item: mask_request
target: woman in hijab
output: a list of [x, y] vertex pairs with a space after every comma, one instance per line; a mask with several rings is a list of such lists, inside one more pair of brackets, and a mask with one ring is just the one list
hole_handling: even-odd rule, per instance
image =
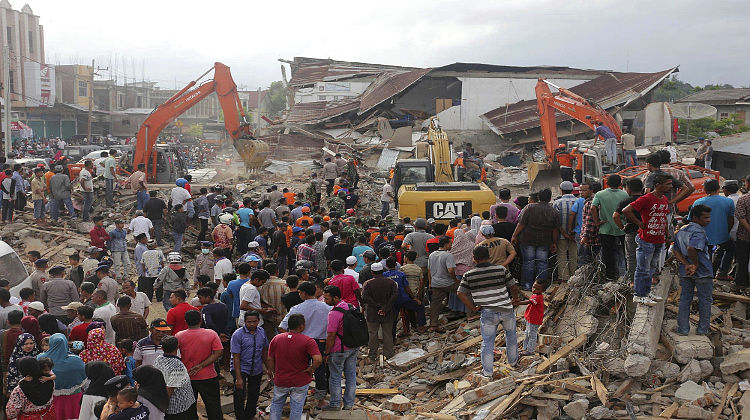
[[41, 341], [43, 337], [38, 320], [32, 316], [24, 316], [21, 321], [21, 326], [25, 332], [31, 334], [34, 338], [37, 344], [37, 346], [41, 347]]
[[125, 368], [125, 363], [121, 352], [112, 344], [105, 342], [105, 329], [97, 328], [90, 331], [88, 335], [86, 347], [80, 354], [81, 359], [86, 363], [93, 361], [102, 361], [109, 364], [116, 375], [122, 374]]
[[168, 406], [170, 397], [167, 392], [166, 383], [163, 375], [160, 370], [150, 365], [142, 365], [135, 370], [133, 376], [136, 382], [136, 387], [138, 391], [138, 401], [149, 409], [149, 420], [164, 420], [164, 416]]
[[[465, 273], [474, 267], [473, 257], [474, 241], [467, 232], [460, 228], [455, 230], [453, 243], [450, 252], [453, 255], [456, 266], [455, 271], [456, 278], [460, 281], [464, 273]], [[449, 294], [448, 304], [451, 310], [458, 312], [466, 312], [465, 304], [460, 300], [454, 291]], [[474, 224], [472, 219], [472, 225]]]
[[59, 328], [57, 319], [53, 315], [49, 314], [41, 314], [38, 319], [40, 329], [43, 334], [50, 335], [57, 333], [63, 333]]
[[107, 363], [100, 361], [94, 361], [86, 364], [85, 370], [89, 383], [88, 387], [83, 395], [81, 403], [81, 409], [79, 415], [79, 420], [98, 420], [98, 416], [94, 415], [94, 407], [98, 401], [106, 401], [108, 396], [104, 385], [107, 381], [115, 376], [113, 370]]
[[8, 371], [8, 389], [12, 390], [23, 376], [20, 374], [18, 366], [18, 361], [24, 357], [36, 357], [39, 353], [38, 347], [32, 334], [26, 333], [22, 333], [18, 338], [9, 360]]
[[54, 362], [53, 370], [56, 376], [54, 383], [54, 404], [56, 420], [78, 419], [82, 396], [82, 387], [86, 378], [84, 361], [69, 352], [67, 338], [62, 333], [55, 333], [49, 339], [49, 350], [40, 354], [36, 358], [48, 357]]
[[[56, 417], [55, 408], [52, 403], [53, 401], [54, 381], [41, 382], [39, 379], [42, 375], [38, 361], [33, 357], [23, 357], [17, 361], [19, 371], [23, 378], [10, 394], [6, 407], [6, 416], [8, 419], [31, 420], [55, 420]], [[32, 380], [26, 380], [27, 375]]]
[[479, 232], [482, 222], [482, 218], [476, 215], [471, 218], [470, 225], [470, 230], [466, 232], [468, 236], [472, 241], [473, 242], [475, 242], [476, 236]]

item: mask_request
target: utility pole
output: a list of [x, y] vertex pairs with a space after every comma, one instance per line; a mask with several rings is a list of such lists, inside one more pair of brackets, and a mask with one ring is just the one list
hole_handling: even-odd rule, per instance
[[93, 104], [93, 82], [95, 70], [95, 61], [96, 60], [92, 59], [91, 70], [91, 85], [88, 90], [88, 99], [89, 97], [88, 105], [88, 117], [87, 136], [89, 143], [93, 140], [92, 135], [92, 126]]
[[11, 136], [11, 115], [10, 74], [10, 59], [9, 46], [5, 44], [3, 51], [3, 60], [4, 74], [3, 80], [4, 100], [5, 104], [4, 109], [4, 118], [5, 150], [5, 154], [6, 158], [10, 155], [12, 141]]

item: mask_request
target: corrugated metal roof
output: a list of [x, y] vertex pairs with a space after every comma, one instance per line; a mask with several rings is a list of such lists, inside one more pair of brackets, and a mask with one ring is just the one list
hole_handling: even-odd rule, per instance
[[360, 115], [366, 112], [397, 94], [405, 90], [419, 80], [432, 69], [421, 69], [407, 72], [386, 72], [382, 73], [372, 82], [361, 96], [360, 103], [360, 109], [358, 113]]
[[333, 60], [329, 59], [321, 59], [301, 57], [295, 57], [293, 61], [290, 65], [291, 69], [291, 79], [288, 86], [298, 87], [312, 84], [316, 82], [337, 80], [360, 76], [371, 76], [379, 74], [384, 71], [409, 71], [417, 69], [413, 67], [406, 67], [387, 65]]
[[380, 156], [376, 166], [380, 170], [387, 170], [394, 166], [397, 159], [401, 151], [394, 149], [384, 148]]
[[721, 152], [745, 155], [750, 156], [750, 132], [746, 132], [712, 139], [711, 138], [713, 147], [715, 152]]
[[691, 94], [678, 100], [677, 102], [696, 102], [709, 104], [720, 103], [731, 103], [746, 100], [750, 97], [750, 88], [734, 88], [732, 89], [727, 89], [705, 90]]
[[322, 101], [296, 104], [292, 106], [287, 117], [287, 123], [292, 123], [315, 124], [340, 115], [359, 109], [360, 105], [359, 99], [348, 99], [337, 101]]
[[[624, 104], [636, 99], [644, 95], [654, 88], [673, 72], [677, 71], [677, 67], [656, 73], [608, 73], [592, 80], [573, 87], [569, 90], [583, 97], [594, 101], [605, 109]], [[535, 128], [540, 126], [536, 100], [526, 100], [490, 111], [480, 116], [488, 125], [493, 132], [502, 135]], [[561, 122], [571, 120], [569, 116], [556, 112], [556, 122]]]
[[448, 65], [432, 68], [436, 72], [483, 73], [512, 73], [516, 74], [531, 73], [543, 73], [552, 75], [555, 74], [569, 76], [586, 76], [595, 77], [607, 73], [609, 70], [582, 69], [559, 66], [547, 66], [543, 65], [537, 66], [515, 66], [499, 65], [479, 63], [471, 63], [458, 62]]

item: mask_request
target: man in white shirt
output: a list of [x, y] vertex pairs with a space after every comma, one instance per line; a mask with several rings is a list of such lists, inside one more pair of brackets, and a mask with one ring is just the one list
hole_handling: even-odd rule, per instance
[[264, 270], [257, 270], [251, 274], [251, 279], [243, 284], [240, 288], [239, 296], [240, 298], [240, 315], [238, 319], [238, 327], [244, 324], [244, 315], [246, 311], [257, 311], [260, 315], [259, 326], [262, 326], [264, 322], [263, 315], [276, 311], [274, 308], [262, 307], [260, 293], [258, 289], [263, 286], [270, 277], [269, 273]]
[[225, 287], [223, 284], [223, 278], [225, 274], [234, 273], [234, 269], [230, 260], [223, 255], [223, 249], [215, 248], [213, 252], [215, 258], [214, 273], [214, 279], [219, 286], [218, 291], [220, 293], [224, 291]]
[[82, 168], [79, 174], [78, 179], [82, 188], [83, 201], [82, 216], [82, 220], [87, 223], [90, 219], [91, 208], [93, 203], [93, 176], [92, 172], [94, 167], [93, 161], [87, 159], [84, 163], [84, 168]]
[[182, 204], [184, 206], [186, 201], [192, 200], [191, 194], [184, 188], [179, 186], [175, 186], [171, 191], [171, 196], [172, 208], [178, 204]]
[[136, 291], [136, 284], [131, 280], [125, 280], [122, 284], [123, 295], [129, 296], [131, 299], [131, 311], [140, 314], [146, 319], [148, 316], [150, 309], [151, 302], [145, 293]]
[[353, 256], [350, 256], [346, 258], [346, 262], [347, 268], [344, 269], [344, 275], [349, 275], [353, 277], [358, 283], [359, 279], [359, 274], [356, 270], [355, 272], [355, 267], [357, 266], [358, 260], [357, 262], [357, 257]]
[[382, 189], [381, 202], [382, 206], [381, 211], [381, 219], [385, 219], [388, 215], [390, 211], [390, 205], [394, 199], [394, 195], [393, 190], [390, 184], [386, 182], [383, 186]]
[[136, 236], [142, 233], [146, 235], [147, 239], [150, 240], [152, 236], [150, 236], [153, 231], [153, 224], [150, 219], [146, 218], [144, 214], [143, 210], [136, 210], [136, 217], [130, 222], [128, 230], [135, 236]]
[[107, 293], [103, 290], [96, 290], [93, 294], [91, 300], [96, 307], [94, 311], [94, 318], [100, 318], [104, 320], [105, 324], [105, 333], [106, 331], [105, 341], [111, 344], [115, 345], [115, 333], [111, 325], [111, 317], [117, 313], [117, 309], [111, 302], [107, 300]]

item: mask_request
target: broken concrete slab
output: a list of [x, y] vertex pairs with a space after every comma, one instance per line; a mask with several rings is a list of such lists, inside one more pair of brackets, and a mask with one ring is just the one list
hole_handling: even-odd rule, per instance
[[707, 336], [691, 334], [687, 336], [681, 336], [675, 332], [676, 324], [676, 320], [669, 320], [665, 323], [662, 331], [666, 333], [666, 339], [672, 347], [674, 359], [681, 364], [686, 364], [692, 359], [709, 359], [713, 357], [714, 351], [714, 347], [710, 340]]
[[651, 362], [651, 367], [650, 369], [651, 373], [662, 379], [671, 379], [678, 376], [681, 370], [677, 364], [666, 361], [659, 360], [655, 360]]
[[[631, 329], [628, 336], [627, 350], [629, 354], [640, 354], [650, 359], [654, 358], [660, 338], [666, 298], [665, 300], [653, 306], [642, 305], [638, 305], [631, 323]], [[666, 296], [669, 292], [673, 279], [673, 274], [668, 270], [664, 270], [657, 285], [652, 288], [653, 292], [659, 296]]]
[[713, 371], [711, 363], [707, 360], [698, 361], [697, 359], [691, 359], [684, 367], [676, 379], [680, 382], [692, 381], [698, 383], [710, 376]]
[[616, 413], [612, 410], [604, 406], [596, 406], [590, 410], [588, 414], [591, 418], [599, 420], [604, 419], [614, 418]]
[[633, 377], [640, 377], [644, 375], [649, 371], [651, 363], [651, 358], [640, 354], [631, 354], [625, 359], [624, 366], [624, 371], [628, 376]]
[[420, 348], [414, 348], [403, 352], [398, 353], [389, 359], [388, 358], [388, 363], [394, 366], [401, 368], [408, 367], [414, 360], [419, 358], [427, 354], [427, 352]]
[[741, 411], [741, 418], [746, 419], [750, 418], [750, 391], [745, 391], [740, 399], [738, 403], [738, 407]]
[[491, 382], [486, 385], [467, 392], [463, 394], [464, 403], [469, 404], [481, 400], [489, 396], [501, 396], [510, 393], [516, 386], [515, 379], [512, 377], [507, 377], [500, 380]]
[[705, 395], [709, 391], [703, 386], [696, 383], [692, 381], [685, 381], [675, 392], [675, 397], [678, 402], [683, 403], [688, 403], [697, 400]]
[[732, 374], [750, 369], [750, 349], [746, 349], [732, 353], [724, 357], [723, 361], [720, 365], [720, 369], [723, 374]]
[[554, 330], [556, 335], [560, 336], [564, 342], [568, 341], [583, 334], [591, 336], [596, 330], [600, 321], [593, 315], [601, 302], [595, 296], [584, 296], [578, 305], [566, 307], [564, 314], [558, 321]]

